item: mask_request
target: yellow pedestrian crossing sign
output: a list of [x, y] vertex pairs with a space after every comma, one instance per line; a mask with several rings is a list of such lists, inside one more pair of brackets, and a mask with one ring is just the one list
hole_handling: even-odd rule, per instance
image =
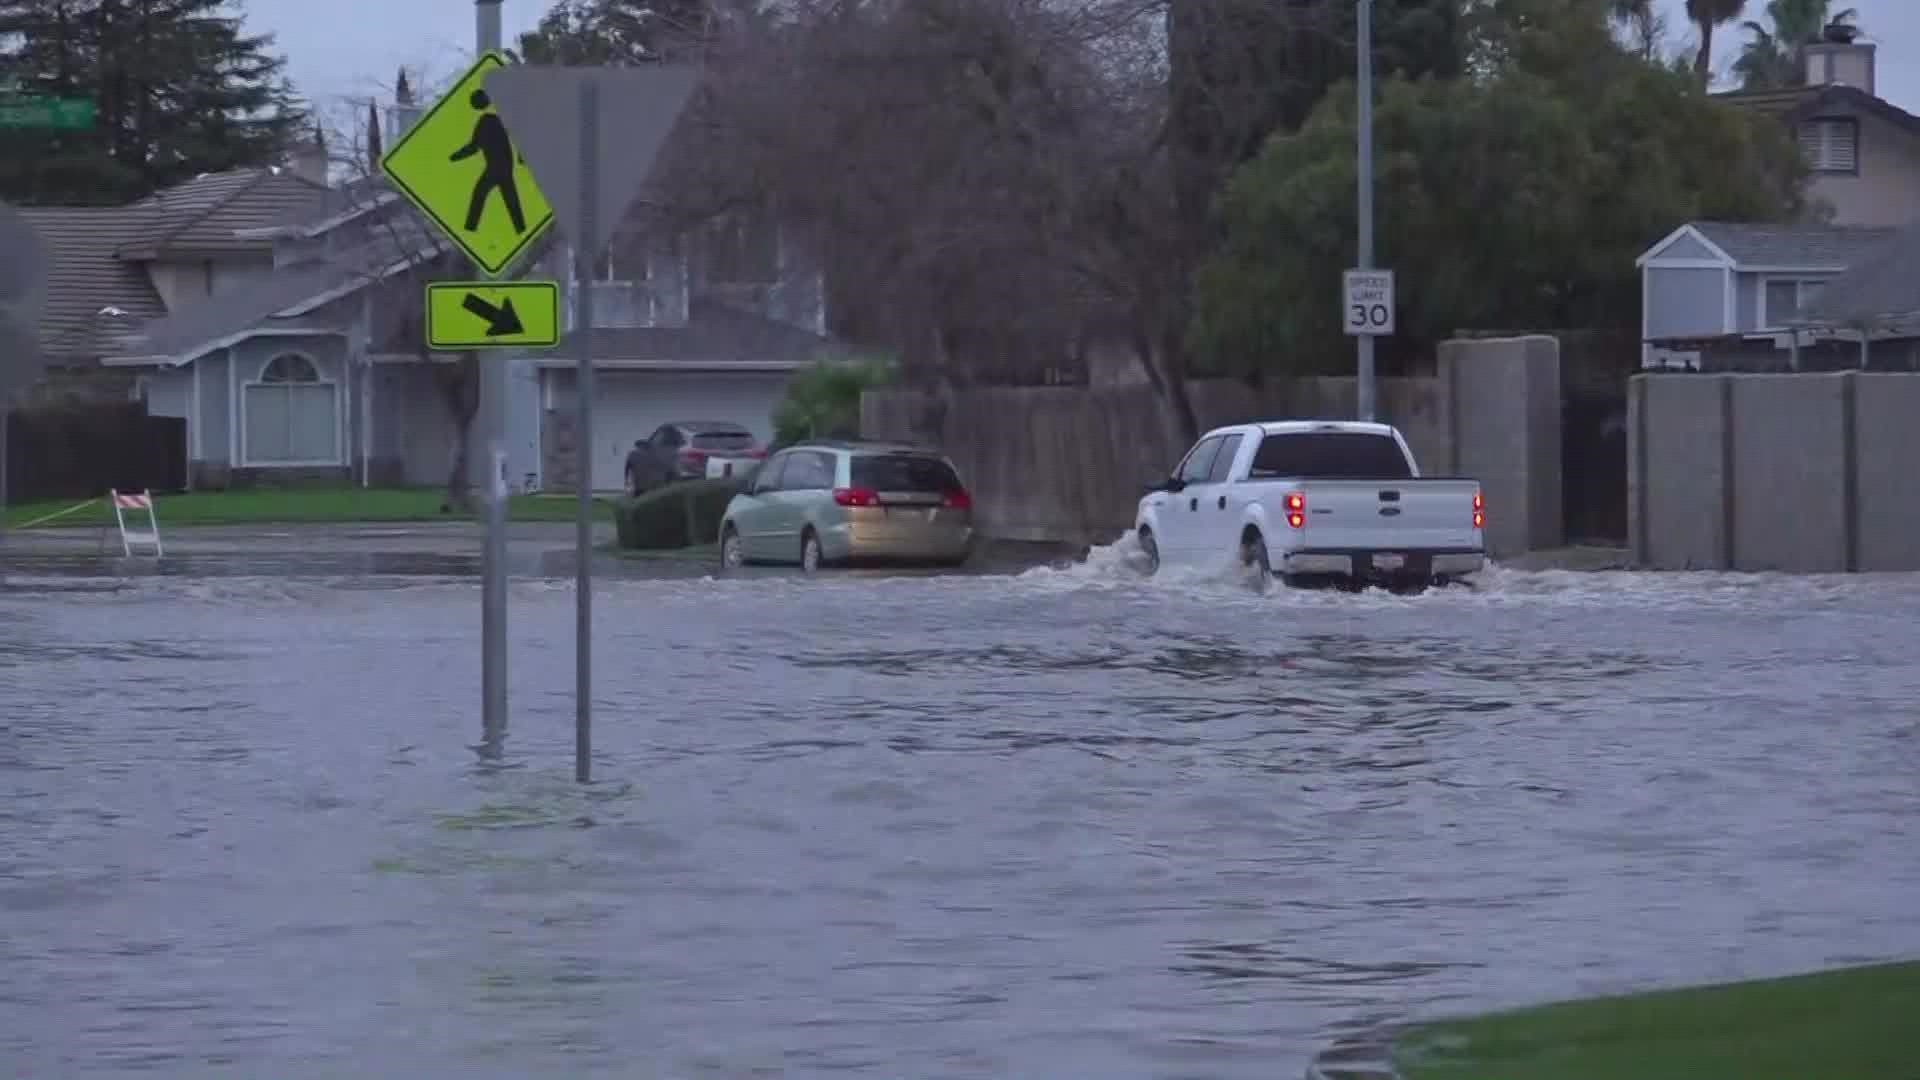
[[402, 133], [382, 159], [382, 168], [391, 183], [442, 230], [488, 276], [500, 275], [551, 226], [554, 212], [518, 152], [484, 88], [486, 76], [508, 64], [502, 53], [486, 52], [410, 129]]
[[510, 282], [431, 282], [426, 286], [426, 331], [429, 348], [443, 352], [487, 348], [550, 348], [558, 344], [560, 333], [558, 283], [553, 281], [518, 281]]

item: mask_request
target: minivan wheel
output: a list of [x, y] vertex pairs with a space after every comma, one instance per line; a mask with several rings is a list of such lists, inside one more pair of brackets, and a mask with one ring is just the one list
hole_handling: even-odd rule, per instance
[[800, 563], [802, 571], [810, 574], [818, 571], [822, 564], [822, 552], [820, 543], [816, 533], [809, 528], [803, 532]]
[[737, 530], [729, 523], [722, 531], [720, 543], [720, 562], [723, 570], [736, 570], [745, 565], [744, 548]]

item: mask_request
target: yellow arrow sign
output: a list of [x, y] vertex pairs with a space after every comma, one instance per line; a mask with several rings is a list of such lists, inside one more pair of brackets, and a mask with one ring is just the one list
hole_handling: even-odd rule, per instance
[[389, 181], [441, 229], [487, 275], [498, 275], [514, 262], [552, 223], [553, 210], [518, 152], [484, 88], [486, 75], [508, 64], [500, 53], [484, 53], [451, 89], [394, 143], [381, 162]]
[[439, 351], [457, 351], [486, 348], [550, 348], [558, 344], [560, 333], [558, 286], [554, 281], [522, 281], [518, 282], [440, 282], [428, 283], [425, 309], [428, 348]]

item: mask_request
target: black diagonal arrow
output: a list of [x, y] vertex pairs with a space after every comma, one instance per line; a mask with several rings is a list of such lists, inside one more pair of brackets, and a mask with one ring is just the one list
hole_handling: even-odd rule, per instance
[[514, 309], [511, 299], [504, 299], [498, 307], [486, 302], [478, 293], [468, 293], [462, 304], [463, 309], [488, 322], [487, 336], [492, 337], [524, 333], [523, 325]]

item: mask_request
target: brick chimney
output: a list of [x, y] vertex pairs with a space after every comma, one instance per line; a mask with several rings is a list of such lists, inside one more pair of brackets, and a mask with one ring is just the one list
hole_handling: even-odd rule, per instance
[[1847, 23], [1835, 21], [1823, 28], [1821, 38], [1802, 47], [1805, 83], [1810, 86], [1841, 85], [1849, 86], [1877, 96], [1875, 81], [1875, 46], [1871, 43], [1857, 41], [1858, 28]]

